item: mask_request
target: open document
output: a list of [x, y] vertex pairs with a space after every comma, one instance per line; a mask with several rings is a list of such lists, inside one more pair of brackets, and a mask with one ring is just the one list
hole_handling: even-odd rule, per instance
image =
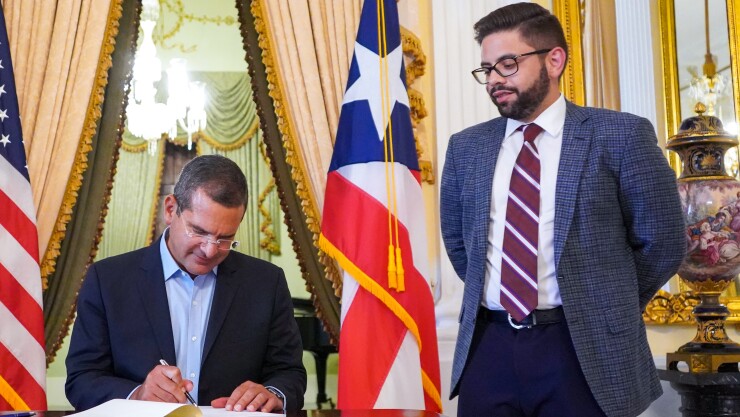
[[274, 417], [282, 414], [277, 414], [257, 412], [243, 412], [227, 411], [221, 408], [205, 407], [199, 407], [188, 404], [168, 403], [118, 399], [114, 399], [88, 410], [73, 415], [77, 417], [129, 417], [133, 416], [142, 417], [256, 417]]

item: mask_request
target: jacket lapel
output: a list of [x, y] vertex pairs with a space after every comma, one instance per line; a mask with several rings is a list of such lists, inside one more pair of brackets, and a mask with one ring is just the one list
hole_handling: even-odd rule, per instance
[[490, 224], [490, 216], [493, 187], [493, 177], [498, 157], [504, 138], [506, 127], [506, 118], [501, 117], [493, 120], [490, 128], [488, 137], [482, 141], [480, 152], [477, 157], [475, 162], [477, 167], [476, 170], [479, 178], [476, 182], [476, 195], [480, 197], [480, 203], [476, 212], [476, 224], [485, 226], [475, 231], [479, 250], [481, 251], [478, 255], [477, 259], [486, 259], [487, 241]]
[[171, 364], [176, 364], [176, 357], [169, 308], [159, 247], [161, 238], [148, 248], [142, 261], [141, 266], [143, 270], [143, 274], [137, 276], [140, 295], [143, 302], [147, 317], [152, 328], [162, 357]]
[[226, 318], [228, 312], [240, 285], [241, 281], [236, 274], [236, 269], [232, 261], [234, 257], [231, 253], [219, 266], [216, 281], [216, 285], [207, 326], [206, 337], [200, 363], [204, 363]]
[[588, 118], [587, 112], [582, 108], [567, 101], [567, 108], [563, 134], [563, 139], [556, 186], [554, 232], [554, 244], [555, 266], [557, 270], [573, 217], [578, 188], [583, 169], [587, 159], [590, 146], [591, 128], [588, 123], [584, 123]]

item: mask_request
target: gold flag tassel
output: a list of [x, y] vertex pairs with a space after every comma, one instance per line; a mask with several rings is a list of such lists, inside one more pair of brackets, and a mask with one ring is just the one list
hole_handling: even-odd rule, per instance
[[393, 289], [397, 288], [397, 275], [398, 271], [397, 270], [396, 261], [394, 253], [394, 245], [390, 244], [388, 247], [388, 284], [389, 288]]
[[[395, 230], [389, 230], [390, 243], [389, 248], [389, 287], [394, 288], [399, 292], [405, 291], [404, 276], [404, 271], [398, 231], [398, 221], [397, 198], [395, 175], [395, 161], [393, 145], [393, 133], [390, 103], [390, 87], [388, 71], [388, 55], [384, 5], [382, 0], [378, 0], [379, 31], [379, 51], [379, 55], [383, 56], [381, 70], [381, 74], [383, 97], [383, 114], [388, 117], [387, 140], [384, 144], [386, 151], [386, 171], [387, 187], [389, 196], [388, 200], [389, 210], [389, 222], [391, 222], [391, 209], [393, 214], [393, 222], [395, 226]], [[392, 258], [395, 258], [393, 269], [394, 276], [392, 282], [390, 278], [391, 270], [390, 263]], [[390, 164], [390, 181], [388, 181], [387, 168]], [[393, 253], [394, 241], [395, 239], [395, 257]]]
[[405, 278], [404, 280], [405, 273], [403, 265], [401, 249], [400, 247], [396, 247], [396, 265], [397, 273], [396, 271], [397, 279], [397, 292], [401, 292], [405, 291]]
[[[396, 249], [393, 243], [393, 217], [390, 205], [392, 198], [392, 161], [388, 161], [393, 157], [389, 158], [387, 137], [384, 130], [383, 138], [385, 169], [387, 197], [389, 206], [388, 209], [388, 234], [389, 238], [388, 255], [388, 287], [394, 290], [397, 286], [397, 269], [395, 253]], [[383, 126], [385, 126], [386, 118], [388, 114], [388, 94], [387, 70], [384, 71], [383, 59], [380, 59], [379, 64], [380, 84], [382, 113], [383, 119]], [[376, 3], [377, 7], [378, 25], [378, 56], [384, 56], [385, 46], [384, 40], [385, 36], [384, 13], [384, 6], [381, 0]]]

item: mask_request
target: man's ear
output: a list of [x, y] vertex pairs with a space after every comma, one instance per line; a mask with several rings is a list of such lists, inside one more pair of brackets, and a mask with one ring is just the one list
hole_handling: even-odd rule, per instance
[[547, 55], [546, 62], [548, 73], [551, 78], [559, 79], [564, 70], [567, 59], [567, 54], [563, 48], [558, 46], [552, 49]]
[[176, 214], [177, 206], [178, 208], [177, 202], [173, 194], [170, 194], [165, 197], [164, 202], [163, 208], [164, 216], [165, 223], [169, 226], [172, 222]]

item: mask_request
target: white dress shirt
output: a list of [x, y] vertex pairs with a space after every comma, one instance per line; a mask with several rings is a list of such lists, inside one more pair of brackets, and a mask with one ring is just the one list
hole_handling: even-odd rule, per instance
[[[556, 186], [566, 111], [566, 103], [562, 95], [532, 122], [543, 128], [543, 132], [534, 141], [539, 153], [541, 166], [540, 179], [540, 215], [538, 239], [538, 309], [546, 309], [553, 308], [562, 304], [556, 277], [554, 253], [554, 227]], [[524, 141], [522, 132], [517, 130], [524, 123], [508, 118], [504, 139], [499, 153], [493, 178], [493, 184], [487, 247], [487, 258], [484, 293], [482, 304], [486, 308], [494, 310], [503, 310], [500, 301], [500, 292], [502, 253], [506, 210], [508, 201], [508, 192], [513, 168]]]

